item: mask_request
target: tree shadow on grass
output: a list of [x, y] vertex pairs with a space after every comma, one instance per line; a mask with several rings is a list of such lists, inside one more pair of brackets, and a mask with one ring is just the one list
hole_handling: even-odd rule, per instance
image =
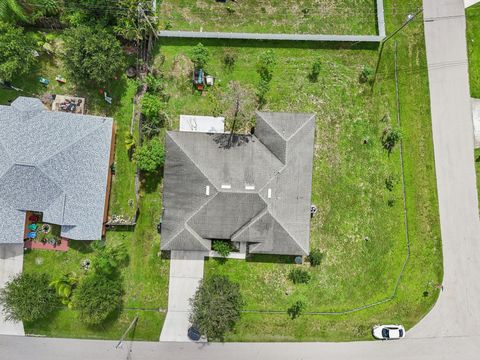
[[[221, 39], [208, 39], [186, 38], [162, 38], [161, 45], [164, 46], [195, 46], [200, 42], [206, 46], [227, 47], [231, 48], [235, 47], [262, 48], [284, 48], [307, 49], [329, 49], [374, 50], [378, 49], [378, 43], [364, 42], [352, 42], [320, 41], [316, 42], [312, 41], [283, 41], [261, 40], [243, 40]], [[155, 54], [159, 51], [160, 45], [155, 50]]]
[[77, 251], [83, 254], [88, 254], [93, 252], [94, 251], [91, 247], [92, 241], [83, 241], [69, 240], [69, 248]]
[[146, 174], [142, 174], [141, 177], [141, 183], [142, 188], [145, 192], [146, 193], [150, 194], [159, 191], [159, 186], [163, 179], [163, 168], [158, 171], [153, 173]]
[[251, 255], [247, 257], [246, 261], [249, 262], [260, 262], [267, 263], [288, 264], [294, 264], [295, 262], [295, 256], [283, 255], [270, 255], [254, 254], [256, 255]]

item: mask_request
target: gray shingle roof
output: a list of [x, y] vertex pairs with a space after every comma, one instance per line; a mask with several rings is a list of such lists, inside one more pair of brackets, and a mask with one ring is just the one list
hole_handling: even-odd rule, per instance
[[237, 135], [232, 147], [227, 147], [229, 134], [210, 134], [194, 132], [166, 132], [166, 156], [163, 195], [164, 212], [162, 226], [162, 250], [194, 250], [203, 251], [210, 248], [210, 239], [229, 239], [233, 241], [250, 243], [250, 253], [301, 255], [309, 253], [309, 237], [311, 190], [315, 118], [314, 114], [270, 113], [258, 113], [255, 135]]
[[110, 147], [112, 139], [113, 120], [109, 118], [47, 111], [38, 99], [19, 97], [9, 106], [0, 106], [0, 216], [2, 220], [0, 238], [0, 243], [13, 243], [23, 241], [25, 211], [42, 211], [44, 221], [62, 225], [62, 236], [78, 240], [93, 240], [101, 238], [109, 167]]

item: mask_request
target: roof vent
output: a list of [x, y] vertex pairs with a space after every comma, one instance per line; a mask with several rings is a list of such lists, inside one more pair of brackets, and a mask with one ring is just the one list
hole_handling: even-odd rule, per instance
[[223, 189], [231, 189], [231, 185], [229, 184], [222, 184], [221, 187]]
[[246, 185], [245, 188], [245, 190], [255, 190], [255, 186], [253, 185]]
[[210, 186], [207, 185], [206, 188], [206, 192], [205, 190], [206, 196], [208, 196], [210, 195]]

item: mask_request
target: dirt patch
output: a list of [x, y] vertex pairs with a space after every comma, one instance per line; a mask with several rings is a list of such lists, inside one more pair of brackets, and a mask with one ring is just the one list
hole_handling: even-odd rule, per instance
[[186, 55], [182, 54], [176, 56], [175, 57], [172, 64], [171, 72], [170, 74], [173, 79], [178, 80], [184, 80], [189, 77], [192, 73], [193, 67], [193, 63]]

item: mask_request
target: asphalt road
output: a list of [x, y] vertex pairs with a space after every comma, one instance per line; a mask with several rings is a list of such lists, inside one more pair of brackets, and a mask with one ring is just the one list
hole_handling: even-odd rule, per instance
[[114, 349], [114, 342], [0, 336], [0, 358], [9, 360], [26, 359], [50, 360], [55, 359], [176, 359], [209, 359], [279, 359], [322, 359], [349, 360], [356, 359], [383, 360], [387, 359], [404, 360], [439, 359], [472, 360], [480, 358], [480, 283], [480, 227], [475, 180], [473, 149], [473, 128], [470, 108], [464, 10], [463, 0], [424, 0], [425, 31], [429, 72], [436, 168], [444, 258], [444, 289], [435, 307], [420, 323], [407, 333], [407, 339], [393, 342], [319, 343], [236, 343], [218, 344], [164, 343], [125, 343], [122, 349]]

